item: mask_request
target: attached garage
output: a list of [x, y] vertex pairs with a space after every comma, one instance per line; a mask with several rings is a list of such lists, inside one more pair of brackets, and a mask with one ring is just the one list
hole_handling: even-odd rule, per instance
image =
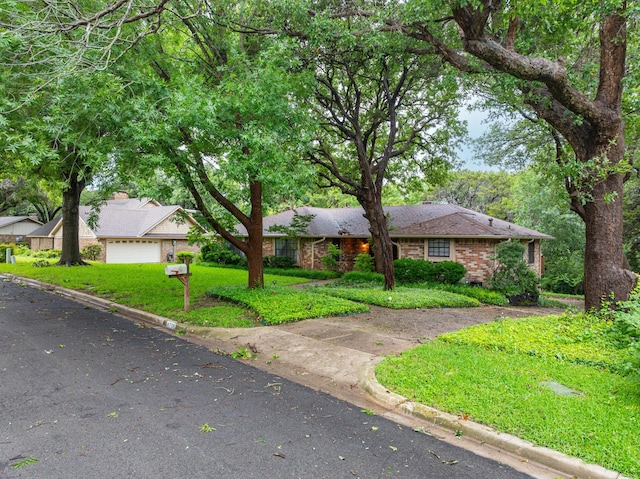
[[[197, 252], [199, 248], [188, 244], [187, 238], [190, 228], [195, 227], [201, 229], [196, 221], [178, 205], [164, 206], [153, 200], [128, 198], [126, 194], [120, 192], [99, 209], [97, 221], [91, 227], [89, 219], [95, 213], [90, 206], [80, 206], [79, 211], [80, 216], [78, 237], [81, 248], [98, 243], [101, 247], [99, 260], [108, 263], [163, 263], [168, 260], [169, 253], [175, 253], [183, 250]], [[63, 232], [62, 218], [58, 217], [33, 231], [29, 236], [33, 239], [34, 249], [41, 249], [45, 247], [60, 247]]]
[[161, 263], [161, 240], [147, 240], [139, 239], [131, 240], [127, 239], [117, 240], [106, 240], [106, 263]]

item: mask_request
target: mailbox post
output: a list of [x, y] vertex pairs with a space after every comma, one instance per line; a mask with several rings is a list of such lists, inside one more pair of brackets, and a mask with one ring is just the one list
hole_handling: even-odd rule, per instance
[[187, 312], [189, 311], [190, 301], [190, 296], [189, 277], [192, 275], [189, 271], [189, 263], [185, 264], [176, 264], [165, 266], [165, 274], [170, 278], [176, 278], [183, 283], [184, 287], [184, 311]]

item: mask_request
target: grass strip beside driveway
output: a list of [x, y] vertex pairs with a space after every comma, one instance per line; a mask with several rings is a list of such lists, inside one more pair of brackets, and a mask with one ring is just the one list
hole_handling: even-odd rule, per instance
[[385, 291], [380, 288], [354, 288], [323, 286], [321, 287], [306, 288], [320, 293], [359, 302], [395, 309], [435, 308], [450, 307], [475, 307], [480, 306], [480, 302], [476, 299], [447, 291], [420, 289], [404, 287], [398, 287], [392, 291]]
[[318, 317], [354, 314], [370, 311], [367, 306], [346, 299], [338, 298], [312, 292], [315, 288], [306, 288], [302, 290], [274, 286], [250, 290], [246, 288], [234, 287], [217, 287], [210, 290], [209, 294], [214, 297], [231, 300], [247, 306], [257, 311], [263, 324], [277, 324]]
[[[640, 477], [640, 383], [617, 372], [632, 353], [626, 350], [617, 350], [614, 343], [607, 344], [607, 332], [595, 325], [589, 326], [581, 315], [564, 315], [555, 317], [503, 320], [450, 333], [427, 344], [405, 352], [401, 356], [386, 358], [376, 369], [378, 379], [385, 387], [414, 401], [485, 424], [532, 442], [619, 472], [628, 477]], [[563, 396], [553, 391], [548, 382], [568, 387], [573, 394]]]

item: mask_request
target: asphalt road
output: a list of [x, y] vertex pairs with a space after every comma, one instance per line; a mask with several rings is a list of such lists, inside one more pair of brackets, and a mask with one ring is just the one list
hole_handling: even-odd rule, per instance
[[83, 478], [262, 478], [427, 478], [520, 479], [529, 477], [510, 468], [378, 416], [372, 416], [350, 404], [251, 367], [245, 363], [215, 353], [158, 330], [74, 302], [46, 292], [5, 281], [0, 283], [0, 478], [60, 479]]

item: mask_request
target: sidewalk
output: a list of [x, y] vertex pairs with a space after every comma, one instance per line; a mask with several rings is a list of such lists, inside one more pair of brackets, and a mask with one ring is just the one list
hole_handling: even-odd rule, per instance
[[[308, 320], [292, 325], [261, 327], [241, 329], [187, 327], [183, 338], [224, 354], [231, 354], [243, 348], [255, 356], [247, 361], [250, 365], [350, 402], [359, 407], [370, 409], [399, 423], [471, 450], [476, 453], [503, 462], [532, 476], [543, 479], [569, 478], [600, 479], [628, 479], [613, 471], [572, 458], [543, 447], [538, 447], [508, 434], [498, 433], [487, 427], [410, 401], [387, 390], [378, 383], [375, 377], [375, 366], [382, 358], [382, 354], [396, 353], [416, 346], [418, 341], [386, 334], [379, 329], [362, 322], [352, 323], [348, 320], [328, 318]], [[43, 289], [98, 308], [172, 332], [176, 330], [176, 323], [163, 317], [117, 304], [76, 291], [4, 274], [0, 276], [33, 287]], [[366, 351], [347, 347], [343, 344], [357, 344], [365, 346]], [[452, 434], [456, 431], [462, 431], [462, 437]], [[498, 307], [490, 314], [501, 314]]]

